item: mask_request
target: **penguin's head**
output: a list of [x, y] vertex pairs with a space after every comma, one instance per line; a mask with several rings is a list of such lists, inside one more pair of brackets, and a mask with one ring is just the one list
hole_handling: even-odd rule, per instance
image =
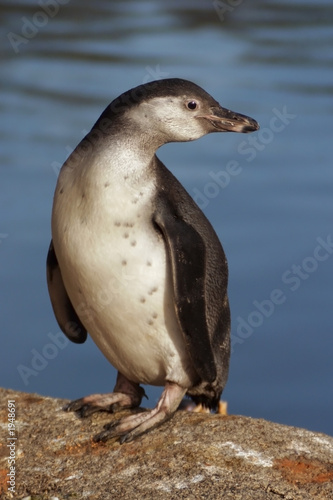
[[234, 112], [221, 106], [216, 100], [200, 87], [189, 81], [178, 79], [164, 79], [141, 85], [126, 92], [113, 101], [107, 109], [109, 116], [119, 117], [122, 123], [122, 127], [133, 128], [133, 124], [143, 134], [156, 138], [160, 146], [168, 142], [189, 141], [194, 140], [213, 132], [239, 132], [246, 133], [258, 130], [259, 126], [255, 120], [242, 114]]

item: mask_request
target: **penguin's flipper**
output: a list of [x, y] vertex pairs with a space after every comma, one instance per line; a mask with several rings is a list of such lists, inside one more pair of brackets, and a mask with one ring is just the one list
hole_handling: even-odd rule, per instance
[[49, 293], [54, 313], [58, 323], [61, 329], [70, 340], [75, 343], [84, 343], [87, 337], [87, 332], [76, 313], [66, 291], [62, 278], [60, 269], [53, 245], [52, 239], [51, 241], [47, 257], [47, 281]]
[[158, 210], [154, 214], [153, 221], [157, 228], [163, 235], [171, 268], [176, 310], [177, 316], [192, 360], [199, 377], [206, 382], [213, 382], [217, 374], [214, 356], [206, 316], [206, 295], [205, 291], [206, 271], [206, 246], [202, 237], [191, 223], [186, 221], [175, 211], [166, 198], [160, 198]]

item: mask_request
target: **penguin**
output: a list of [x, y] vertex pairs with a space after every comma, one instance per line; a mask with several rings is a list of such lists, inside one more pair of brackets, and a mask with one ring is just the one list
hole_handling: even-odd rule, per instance
[[198, 404], [215, 412], [227, 380], [230, 355], [230, 314], [227, 291], [228, 269], [226, 257], [218, 237], [209, 221], [181, 184], [156, 156], [156, 150], [166, 143], [192, 141], [212, 132], [231, 132], [250, 133], [260, 128], [254, 119], [224, 108], [200, 86], [184, 79], [172, 78], [150, 82], [123, 93], [109, 104], [86, 136], [79, 144], [61, 168], [55, 191], [52, 213], [52, 237], [47, 258], [47, 283], [53, 311], [61, 329], [70, 340], [76, 343], [84, 343], [88, 332], [98, 347], [118, 372], [114, 391], [109, 394], [93, 394], [69, 403], [65, 410], [78, 412], [83, 418], [97, 411], [114, 412], [121, 409], [138, 407], [145, 393], [140, 384], [159, 386], [164, 388], [155, 408], [129, 415], [107, 426], [93, 438], [96, 442], [116, 438], [122, 443], [128, 442], [158, 426], [173, 416], [185, 394]]

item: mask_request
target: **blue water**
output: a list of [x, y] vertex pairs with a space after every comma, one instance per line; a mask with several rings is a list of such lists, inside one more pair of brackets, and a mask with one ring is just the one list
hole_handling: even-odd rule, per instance
[[[93, 392], [112, 391], [116, 373], [89, 339], [82, 347], [70, 343], [60, 334], [49, 303], [45, 280], [45, 259], [50, 237], [50, 217], [53, 194], [60, 165], [112, 99], [129, 88], [157, 78], [182, 77], [201, 85], [226, 107], [254, 117], [261, 123], [261, 132], [251, 135], [215, 134], [192, 143], [166, 145], [158, 154], [185, 186], [214, 224], [229, 260], [233, 350], [229, 380], [223, 396], [228, 401], [230, 413], [258, 417], [333, 434], [332, 352], [333, 348], [333, 302], [332, 283], [333, 261], [333, 171], [332, 166], [333, 56], [333, 6], [331, 1], [262, 1], [242, 2], [170, 1], [67, 1], [49, 3], [29, 1], [17, 3], [1, 0], [0, 5], [1, 22], [0, 183], [1, 196], [0, 229], [1, 315], [0, 386], [72, 399]], [[147, 387], [150, 407], [156, 403], [161, 389]]]

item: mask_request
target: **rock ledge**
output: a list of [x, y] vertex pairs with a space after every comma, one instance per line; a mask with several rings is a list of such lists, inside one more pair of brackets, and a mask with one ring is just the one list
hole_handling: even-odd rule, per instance
[[[66, 499], [115, 500], [124, 498], [139, 499], [194, 499], [254, 500], [269, 499], [306, 500], [333, 499], [333, 437], [248, 417], [199, 414], [179, 411], [170, 422], [133, 442], [121, 445], [116, 441], [95, 444], [91, 437], [100, 431], [104, 424], [118, 418], [119, 414], [114, 415], [100, 413], [83, 420], [73, 414], [62, 411], [65, 400], [55, 399], [0, 388], [0, 498], [4, 500], [13, 498], [37, 500]], [[12, 491], [8, 490], [10, 478], [15, 485]]]

